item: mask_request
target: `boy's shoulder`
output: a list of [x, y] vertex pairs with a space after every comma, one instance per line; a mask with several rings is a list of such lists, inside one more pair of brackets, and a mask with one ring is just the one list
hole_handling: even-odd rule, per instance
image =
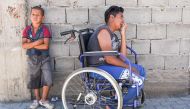
[[42, 24], [43, 34], [44, 32], [44, 37], [49, 38], [51, 37], [51, 34], [49, 29], [47, 25]]
[[47, 25], [43, 24], [42, 23], [42, 28], [49, 31], [49, 27]]

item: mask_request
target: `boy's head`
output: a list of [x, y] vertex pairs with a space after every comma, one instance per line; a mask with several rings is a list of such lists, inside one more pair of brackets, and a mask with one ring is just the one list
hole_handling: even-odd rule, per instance
[[116, 6], [110, 6], [105, 12], [104, 17], [105, 15], [105, 20], [106, 24], [113, 23], [117, 29], [120, 29], [123, 23], [124, 23], [124, 19], [123, 15], [124, 9], [122, 7]]
[[42, 23], [42, 22], [44, 18], [44, 9], [40, 7], [42, 6], [40, 4], [39, 6], [35, 6], [31, 8], [31, 16], [30, 14], [31, 22], [34, 24], [38, 24]]

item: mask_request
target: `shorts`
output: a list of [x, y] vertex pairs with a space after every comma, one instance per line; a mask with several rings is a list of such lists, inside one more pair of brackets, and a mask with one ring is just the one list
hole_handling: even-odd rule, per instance
[[44, 86], [51, 86], [53, 85], [52, 78], [52, 72], [50, 64], [50, 57], [48, 56], [40, 56], [34, 55], [29, 57], [28, 57], [27, 61], [28, 63], [28, 67], [27, 71], [28, 69], [29, 78], [27, 86], [30, 89], [38, 89], [43, 87]]
[[[97, 66], [97, 68], [101, 69], [107, 72], [114, 78], [117, 80], [118, 79], [129, 79], [130, 73], [129, 74], [129, 69], [124, 68], [122, 67], [111, 65], [99, 65], [101, 66]], [[131, 63], [131, 66], [135, 68], [139, 71], [140, 75], [141, 76], [137, 76], [136, 74], [132, 72], [132, 80], [136, 82], [134, 83], [138, 83], [139, 86], [143, 85], [144, 80], [146, 77], [146, 73], [144, 68], [140, 65], [135, 64]], [[91, 76], [97, 78], [101, 79], [102, 77], [100, 75], [93, 73], [91, 73]]]

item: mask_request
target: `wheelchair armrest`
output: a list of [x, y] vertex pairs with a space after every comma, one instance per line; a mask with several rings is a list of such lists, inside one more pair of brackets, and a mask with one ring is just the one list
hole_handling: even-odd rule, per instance
[[117, 56], [120, 54], [116, 51], [95, 51], [91, 52], [84, 52], [81, 56], [87, 57], [88, 56]]
[[126, 48], [130, 50], [135, 56], [135, 64], [137, 64], [138, 63], [137, 58], [137, 53], [130, 47], [126, 46]]

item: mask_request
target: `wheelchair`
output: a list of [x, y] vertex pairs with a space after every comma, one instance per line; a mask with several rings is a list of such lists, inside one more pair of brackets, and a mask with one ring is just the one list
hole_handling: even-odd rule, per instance
[[[131, 66], [131, 62], [125, 57], [121, 54], [116, 51], [88, 51], [87, 48], [88, 41], [92, 34], [93, 34], [94, 30], [89, 28], [85, 28], [87, 29], [82, 29], [78, 31], [77, 30], [73, 30], [62, 32], [61, 31], [61, 36], [68, 36], [70, 33], [70, 37], [65, 41], [65, 45], [70, 39], [75, 39], [77, 33], [80, 50], [80, 53], [79, 58], [82, 68], [80, 68], [76, 70], [69, 74], [66, 78], [62, 88], [62, 101], [64, 109], [105, 109], [107, 105], [108, 107], [112, 109], [125, 109], [128, 107], [137, 108], [142, 106], [145, 101], [144, 84], [139, 87], [137, 83], [135, 83], [132, 79]], [[96, 65], [89, 65], [88, 62], [88, 57], [95, 56], [107, 56], [109, 55], [116, 56], [120, 56], [120, 58], [124, 59], [129, 65], [129, 79], [116, 79], [111, 75], [107, 72], [103, 70], [96, 67]], [[135, 62], [137, 65], [137, 55], [135, 51], [129, 47], [127, 47], [135, 56]], [[129, 95], [130, 97], [127, 96]]]

